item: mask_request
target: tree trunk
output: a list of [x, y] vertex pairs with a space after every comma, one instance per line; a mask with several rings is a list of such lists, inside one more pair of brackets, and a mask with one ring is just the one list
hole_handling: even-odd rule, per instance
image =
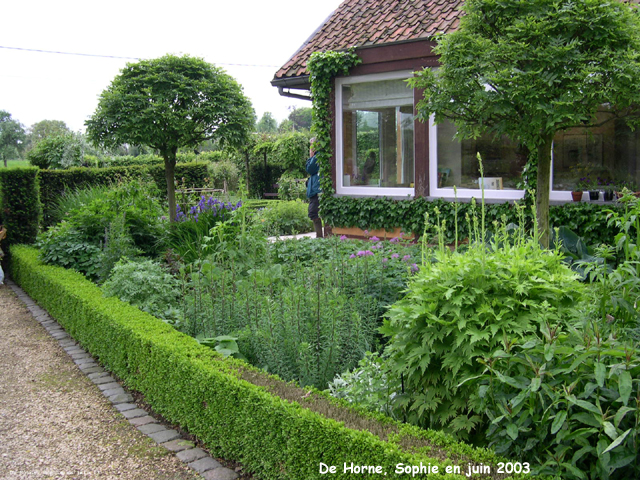
[[549, 221], [549, 204], [550, 184], [551, 154], [553, 135], [545, 135], [538, 147], [538, 161], [537, 180], [536, 203], [537, 225], [540, 242], [545, 248], [549, 247], [550, 236]]
[[169, 207], [169, 214], [170, 222], [175, 222], [177, 213], [176, 207], [175, 186], [175, 170], [177, 150], [176, 148], [163, 152], [165, 167], [165, 175], [167, 186], [167, 196]]

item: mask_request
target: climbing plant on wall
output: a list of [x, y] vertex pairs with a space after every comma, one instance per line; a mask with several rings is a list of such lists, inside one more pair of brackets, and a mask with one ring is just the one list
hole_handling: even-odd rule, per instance
[[361, 63], [361, 59], [356, 55], [354, 46], [348, 50], [339, 52], [335, 51], [313, 52], [307, 65], [310, 73], [312, 104], [313, 108], [311, 133], [316, 139], [317, 160], [320, 167], [320, 181], [323, 194], [320, 205], [322, 217], [330, 211], [335, 200], [331, 177], [331, 160], [332, 156], [331, 141], [332, 122], [331, 105], [331, 99], [333, 87], [333, 79], [337, 76], [343, 76], [348, 74], [350, 68]]

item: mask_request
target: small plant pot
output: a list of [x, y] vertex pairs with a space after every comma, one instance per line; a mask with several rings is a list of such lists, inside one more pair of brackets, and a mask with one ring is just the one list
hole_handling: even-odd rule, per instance
[[599, 200], [600, 192], [598, 191], [589, 191], [589, 197], [590, 201], [597, 201]]
[[605, 190], [603, 193], [604, 202], [605, 201], [612, 201], [613, 199], [614, 194], [612, 190]]
[[573, 201], [575, 202], [579, 202], [582, 200], [583, 192], [581, 191], [572, 191], [571, 193]]

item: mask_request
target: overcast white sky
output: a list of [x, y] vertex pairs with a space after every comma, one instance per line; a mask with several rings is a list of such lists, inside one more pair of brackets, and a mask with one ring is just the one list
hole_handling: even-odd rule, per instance
[[[84, 121], [94, 112], [99, 95], [130, 59], [44, 53], [16, 49], [27, 49], [118, 57], [156, 58], [168, 53], [190, 55], [200, 57], [223, 68], [241, 84], [260, 118], [265, 111], [270, 111], [279, 122], [287, 117], [291, 106], [310, 106], [310, 102], [280, 96], [270, 82], [277, 70], [342, 1], [340, 0], [304, 0], [295, 2], [279, 0], [185, 0], [170, 2], [138, 0], [99, 2], [92, 0], [20, 0], [2, 2], [2, 26], [0, 30], [0, 82], [0, 110], [6, 110], [26, 127], [44, 119], [64, 121], [71, 130], [84, 130]], [[228, 64], [246, 64], [255, 66], [236, 66]]]

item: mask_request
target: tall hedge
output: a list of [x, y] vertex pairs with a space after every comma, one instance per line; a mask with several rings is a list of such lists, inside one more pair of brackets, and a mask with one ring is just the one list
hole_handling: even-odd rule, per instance
[[34, 242], [39, 229], [39, 224], [41, 216], [41, 204], [39, 196], [38, 168], [6, 168], [0, 170], [0, 222], [7, 228], [7, 237], [3, 244], [30, 244]]
[[[44, 213], [44, 225], [49, 227], [52, 217], [51, 213], [57, 199], [66, 192], [94, 185], [104, 185], [125, 178], [137, 178], [149, 176], [154, 180], [161, 192], [166, 195], [166, 182], [164, 172], [164, 165], [140, 165], [100, 168], [72, 168], [65, 170], [41, 170], [40, 175], [41, 197]], [[207, 176], [207, 164], [186, 163], [175, 165], [175, 177], [181, 186], [184, 178], [184, 184], [188, 187], [203, 187]]]

